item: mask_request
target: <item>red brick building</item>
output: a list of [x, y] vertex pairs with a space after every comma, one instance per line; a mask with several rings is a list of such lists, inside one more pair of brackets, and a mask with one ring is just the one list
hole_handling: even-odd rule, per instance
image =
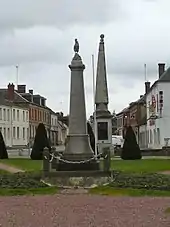
[[18, 85], [18, 93], [29, 102], [29, 129], [30, 145], [34, 144], [33, 143], [36, 132], [37, 126], [38, 128], [39, 123], [43, 123], [45, 125], [47, 132], [48, 137], [50, 137], [51, 119], [51, 109], [46, 106], [46, 98], [45, 98], [42, 96], [33, 94], [33, 90], [28, 90], [30, 91], [26, 92], [26, 85]]

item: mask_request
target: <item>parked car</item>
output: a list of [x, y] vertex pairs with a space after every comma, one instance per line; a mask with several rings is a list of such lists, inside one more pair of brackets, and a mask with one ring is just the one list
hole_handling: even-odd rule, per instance
[[114, 135], [112, 135], [112, 145], [116, 148], [122, 148], [123, 146], [124, 140], [122, 136]]

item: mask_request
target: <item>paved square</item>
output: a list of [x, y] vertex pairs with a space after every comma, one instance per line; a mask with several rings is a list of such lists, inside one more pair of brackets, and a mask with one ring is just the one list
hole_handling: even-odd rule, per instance
[[82, 194], [70, 195], [57, 194], [59, 195], [35, 196], [26, 196], [4, 197], [0, 197], [0, 226], [5, 227], [51, 227], [55, 226], [66, 227], [128, 227], [170, 227], [170, 214], [165, 214], [165, 209], [170, 206], [170, 198], [149, 198], [147, 197], [143, 198], [121, 197], [112, 197]]

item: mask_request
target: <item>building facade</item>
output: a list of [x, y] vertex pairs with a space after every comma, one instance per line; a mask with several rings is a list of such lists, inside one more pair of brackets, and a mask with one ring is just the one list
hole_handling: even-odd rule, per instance
[[145, 82], [145, 94], [138, 100], [130, 104], [128, 108], [127, 108], [117, 115], [118, 129], [121, 135], [124, 130], [126, 126], [131, 125], [136, 135], [137, 141], [141, 149], [147, 150], [153, 149], [153, 150], [157, 149], [161, 149], [166, 146], [170, 146], [170, 104], [169, 100], [170, 92], [170, 67], [165, 72], [165, 64], [161, 63], [158, 66], [159, 77], [150, 88], [150, 82]]
[[116, 115], [117, 119], [117, 134], [123, 137], [123, 139], [126, 133], [126, 129], [127, 127], [130, 123], [130, 114], [129, 107], [125, 108], [121, 111], [121, 112]]
[[60, 121], [58, 121], [58, 145], [65, 145], [68, 133], [69, 130], [67, 125]]
[[42, 123], [43, 123], [46, 129], [48, 138], [51, 140], [50, 135], [51, 137], [50, 129], [51, 131], [51, 109], [46, 106], [46, 98], [43, 98], [45, 97], [33, 93], [33, 90], [28, 90], [30, 91], [26, 92], [26, 85], [18, 85], [18, 89], [17, 92], [25, 99], [29, 102], [29, 146], [32, 147], [36, 133], [36, 130], [39, 124]]
[[23, 147], [21, 148], [27, 147], [29, 139], [29, 107], [28, 102], [17, 93], [13, 84], [9, 84], [7, 89], [0, 89], [0, 129], [4, 138], [5, 143], [8, 148]]
[[146, 133], [148, 138], [148, 145], [150, 149], [160, 149], [165, 146], [170, 146], [170, 129], [169, 131], [170, 123], [170, 104], [169, 99], [170, 91], [169, 86], [170, 88], [170, 68], [168, 68], [165, 72], [164, 67], [165, 69], [165, 64], [159, 64], [159, 78], [152, 86], [146, 98], [147, 108], [147, 129]]
[[51, 131], [50, 129], [51, 136], [50, 134], [51, 141], [51, 145], [53, 146], [57, 146], [58, 144], [58, 117], [57, 113], [56, 113], [52, 111], [51, 112]]

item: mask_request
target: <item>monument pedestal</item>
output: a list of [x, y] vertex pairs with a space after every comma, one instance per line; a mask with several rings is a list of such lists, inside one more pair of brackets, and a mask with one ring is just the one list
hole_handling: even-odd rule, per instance
[[61, 161], [60, 160], [58, 164], [57, 162], [56, 169], [58, 171], [90, 171], [95, 170], [93, 171], [99, 170], [99, 162], [95, 160], [85, 163], [79, 163], [81, 164], [75, 163], [77, 164], [73, 163], [75, 164], [71, 163], [65, 163]]
[[88, 170], [99, 170], [99, 163], [95, 158], [94, 160], [94, 155], [90, 146], [89, 145], [89, 136], [86, 134], [81, 135], [76, 134], [78, 135], [68, 135], [67, 139], [67, 143], [65, 151], [63, 154], [62, 159], [66, 161], [65, 162], [61, 160], [57, 165], [57, 170], [60, 171], [78, 171], [83, 170], [81, 171]]

